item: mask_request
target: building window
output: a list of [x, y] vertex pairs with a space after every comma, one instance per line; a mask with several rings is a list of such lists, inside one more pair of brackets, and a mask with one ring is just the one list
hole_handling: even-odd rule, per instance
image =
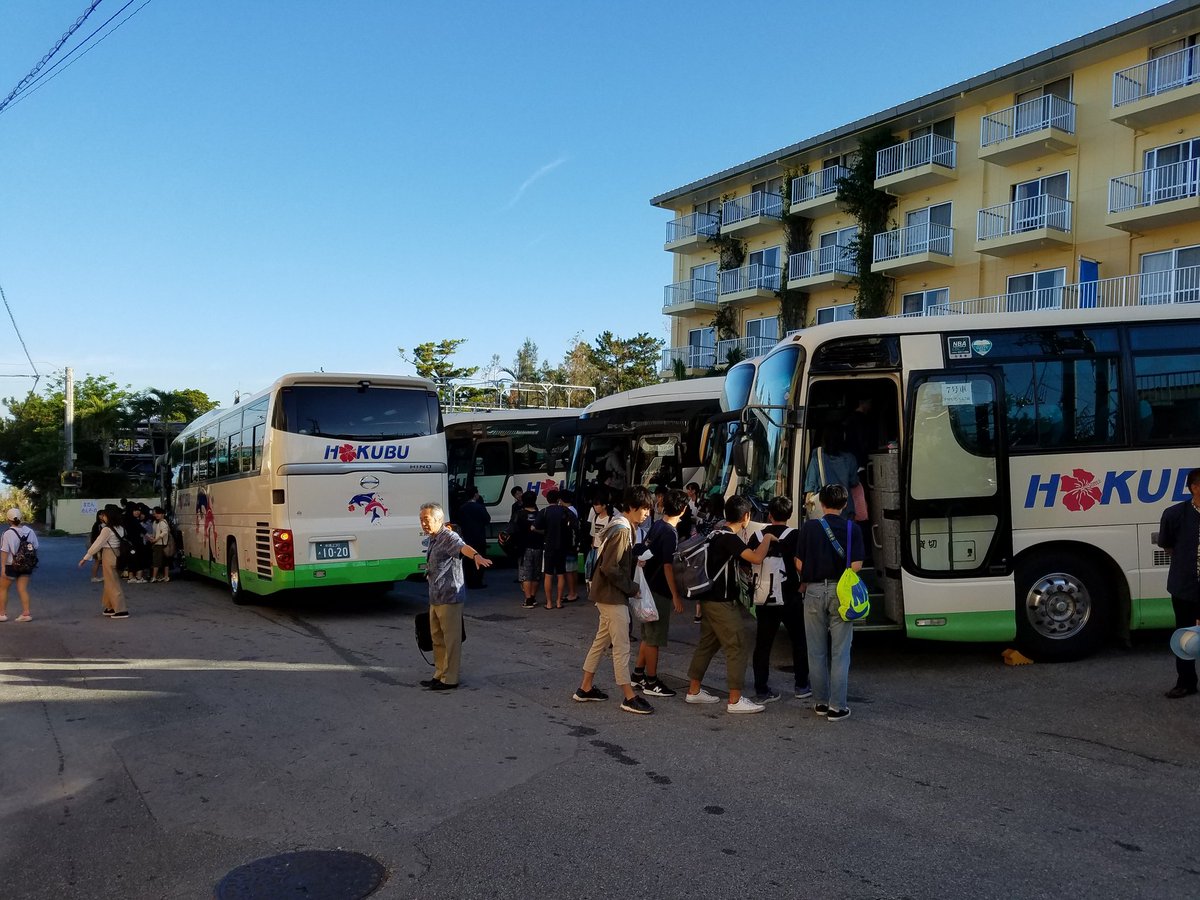
[[745, 331], [747, 356], [757, 356], [762, 355], [769, 351], [778, 340], [778, 317], [767, 317], [763, 318], [747, 320], [745, 324]]
[[782, 196], [784, 187], [784, 178], [781, 176], [752, 184], [751, 189], [751, 193], [758, 192]]
[[949, 301], [949, 288], [941, 288], [904, 294], [902, 298], [902, 313], [906, 315], [925, 315], [931, 307], [946, 305]]
[[1063, 286], [1065, 282], [1065, 268], [1054, 269], [1011, 276], [1007, 279], [1008, 311], [1027, 311], [1043, 309], [1061, 308], [1062, 302]]
[[858, 232], [857, 225], [819, 235], [818, 273], [842, 272], [854, 275], [854, 258], [849, 249]]
[[711, 368], [715, 363], [715, 349], [716, 345], [715, 328], [710, 327], [691, 329], [688, 334], [688, 353], [687, 364], [689, 368]]
[[718, 287], [717, 262], [711, 262], [703, 265], [691, 267], [692, 300], [700, 302], [717, 302]]
[[1016, 105], [1014, 127], [1014, 137], [1053, 125], [1069, 130], [1060, 119], [1066, 116], [1067, 108], [1062, 104], [1057, 104], [1050, 98], [1058, 98], [1069, 102], [1072, 97], [1072, 80], [1069, 76], [1033, 89], [1017, 93], [1015, 100]]
[[748, 255], [747, 262], [749, 269], [749, 289], [760, 289], [778, 290], [780, 286], [780, 260], [781, 248], [778, 246], [752, 252]]
[[850, 320], [855, 318], [854, 313], [854, 303], [843, 304], [816, 309], [816, 324], [825, 324], [830, 322]]
[[1064, 172], [1012, 185], [1012, 198], [1011, 228], [1014, 233], [1049, 227], [1064, 231], [1070, 231], [1068, 207], [1065, 203], [1055, 203], [1045, 198], [1067, 199], [1069, 187], [1069, 173]]
[[1139, 302], [1143, 304], [1155, 304], [1175, 302], [1200, 302], [1200, 245], [1152, 253], [1142, 254], [1140, 262]]
[[1198, 195], [1200, 184], [1200, 139], [1191, 140], [1147, 150], [1144, 155], [1145, 169], [1143, 200], [1145, 204], [1159, 203]]

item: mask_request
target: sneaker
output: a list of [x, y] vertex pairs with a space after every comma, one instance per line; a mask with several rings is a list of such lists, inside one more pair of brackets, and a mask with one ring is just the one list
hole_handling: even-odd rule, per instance
[[711, 704], [720, 702], [720, 698], [712, 694], [701, 688], [696, 694], [688, 693], [685, 697], [685, 702], [693, 704]]
[[106, 608], [102, 609], [102, 613], [105, 617], [109, 617], [113, 616], [115, 611], [111, 608]]
[[429, 686], [429, 690], [437, 692], [440, 691], [450, 691], [458, 689], [458, 683], [451, 684], [439, 681], [436, 681]]
[[90, 579], [91, 584], [92, 583], [103, 583], [103, 578], [98, 578], [94, 577]]
[[693, 618], [693, 623], [696, 624], [700, 624], [703, 618], [699, 615], [695, 615]]
[[427, 679], [419, 681], [419, 685], [424, 688], [431, 688], [433, 684], [438, 683], [438, 679], [434, 678], [430, 678], [432, 679]]
[[642, 697], [635, 694], [633, 697], [622, 701], [620, 708], [625, 711], [640, 715], [648, 715], [653, 713], [653, 707]]
[[163, 576], [160, 580], [161, 583], [168, 583], [171, 581], [170, 580], [169, 576]]
[[648, 682], [648, 680], [644, 672], [639, 672], [635, 670], [631, 676], [631, 683], [634, 688], [644, 688]]
[[129, 579], [129, 583], [134, 584], [142, 584], [147, 583], [145, 579], [139, 576], [140, 577], [132, 577]]
[[807, 699], [811, 697], [813, 693], [810, 685], [807, 684], [802, 687], [797, 687], [795, 691], [795, 699]]
[[608, 699], [608, 695], [599, 689], [593, 687], [585, 691], [581, 688], [577, 689], [572, 696], [572, 699], [577, 702], [600, 701], [604, 701]]
[[761, 705], [779, 700], [781, 695], [769, 689], [765, 691], [756, 693], [753, 698], [753, 702]]
[[830, 707], [826, 704], [816, 704], [814, 707], [814, 711], [817, 716], [825, 717], [829, 715], [830, 711]]
[[1164, 694], [1168, 699], [1177, 699], [1196, 694], [1198, 690], [1195, 686], [1178, 685], [1178, 684]]
[[655, 677], [646, 681], [642, 689], [645, 694], [660, 697], [671, 697], [676, 696], [676, 691], [668, 687]]
[[[727, 704], [727, 712], [733, 714], [747, 714], [760, 713], [765, 709], [764, 705], [754, 702], [743, 696], [735, 703], [731, 703]], [[775, 699], [778, 699], [778, 695], [775, 695]]]
[[826, 715], [826, 721], [833, 722], [842, 720], [850, 716], [850, 708], [844, 709], [830, 709]]
[[529, 599], [525, 599], [522, 605], [524, 609], [531, 609], [536, 608], [537, 604], [535, 600]]
[[130, 613], [126, 610], [127, 611], [113, 612], [109, 618], [117, 619], [118, 618], [123, 619], [129, 617]]
[[8, 617], [4, 614], [0, 614], [0, 622], [6, 622], [8, 621]]
[[26, 614], [22, 614], [16, 618], [16, 622], [28, 622], [32, 621], [32, 617]]

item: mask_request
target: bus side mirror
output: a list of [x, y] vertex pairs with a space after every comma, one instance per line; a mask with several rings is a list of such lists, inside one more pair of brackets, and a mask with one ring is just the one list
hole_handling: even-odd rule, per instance
[[749, 441], [745, 434], [739, 430], [738, 434], [735, 437], [731, 452], [732, 462], [735, 470], [739, 477], [743, 477], [747, 476], [749, 471], [747, 446]]

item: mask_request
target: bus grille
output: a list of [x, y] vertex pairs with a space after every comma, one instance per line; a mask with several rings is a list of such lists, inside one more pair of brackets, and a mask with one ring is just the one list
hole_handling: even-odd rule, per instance
[[271, 531], [268, 523], [257, 523], [255, 538], [256, 560], [256, 570], [260, 580], [272, 580], [271, 547]]

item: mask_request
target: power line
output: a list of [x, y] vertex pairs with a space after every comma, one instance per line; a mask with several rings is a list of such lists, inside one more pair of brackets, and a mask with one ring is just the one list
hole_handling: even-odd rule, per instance
[[[146, 0], [132, 12], [105, 33], [74, 59], [69, 58], [80, 50], [111, 22], [132, 5], [135, 0], [129, 1], [58, 61], [19, 91], [18, 95], [11, 105], [15, 106], [45, 86], [56, 77], [64, 72], [94, 49], [152, 1]], [[55, 71], [60, 66], [64, 66], [61, 70]], [[0, 107], [1, 114], [4, 107]]]
[[17, 85], [4, 101], [0, 101], [0, 113], [4, 110], [21, 91], [26, 84], [37, 75], [40, 71], [82, 25], [102, 0], [94, 0], [89, 6], [55, 44]]
[[36, 389], [37, 380], [40, 380], [40, 375], [32, 358], [17, 324], [11, 308], [0, 284], [0, 300], [2, 300], [19, 341], [34, 374], [34, 389]]

